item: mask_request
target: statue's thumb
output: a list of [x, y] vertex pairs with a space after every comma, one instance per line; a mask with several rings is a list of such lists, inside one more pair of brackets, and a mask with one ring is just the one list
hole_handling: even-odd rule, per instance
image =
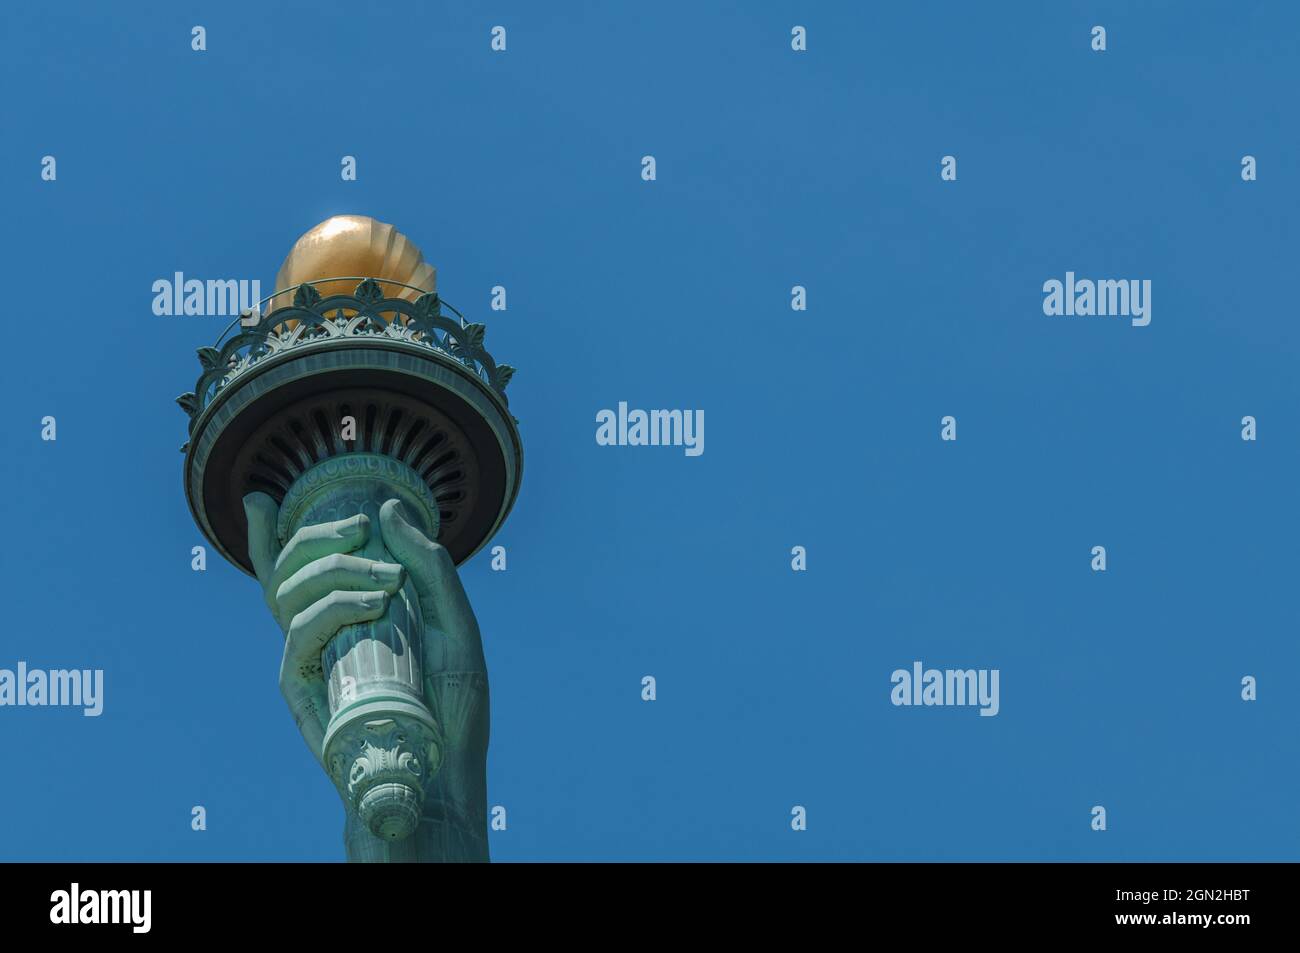
[[279, 550], [276, 528], [278, 506], [273, 498], [263, 492], [253, 492], [242, 498], [248, 526], [248, 555], [257, 578], [264, 583], [272, 576]]
[[423, 533], [409, 522], [402, 504], [398, 499], [390, 499], [383, 504], [380, 510], [380, 527], [384, 545], [393, 556], [407, 571], [421, 597], [433, 596], [435, 588], [435, 567], [432, 558], [434, 545]]
[[448, 631], [462, 633], [477, 632], [471, 609], [450, 555], [444, 547], [427, 537], [407, 519], [400, 500], [392, 499], [383, 504], [380, 511], [380, 523], [384, 544], [396, 560], [405, 567], [420, 597], [422, 609], [427, 618], [436, 614], [438, 624]]

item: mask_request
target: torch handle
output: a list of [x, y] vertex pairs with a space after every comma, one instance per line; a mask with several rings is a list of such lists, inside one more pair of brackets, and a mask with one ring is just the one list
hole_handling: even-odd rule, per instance
[[[322, 761], [349, 808], [372, 834], [389, 841], [409, 837], [419, 824], [425, 793], [442, 759], [440, 731], [424, 695], [422, 664], [423, 623], [417, 591], [408, 574], [401, 588], [391, 596], [383, 614], [373, 621], [345, 626], [325, 645], [320, 658], [327, 682], [330, 715], [322, 746]], [[303, 526], [336, 521], [364, 513], [370, 522], [370, 539], [353, 555], [388, 563], [397, 563], [383, 542], [380, 510], [386, 501], [399, 498], [436, 537], [439, 516], [436, 502], [418, 474], [391, 457], [370, 453], [355, 453], [319, 462], [296, 480], [282, 503], [280, 533], [283, 540]]]
[[[398, 591], [391, 596], [382, 616], [374, 621], [345, 626], [334, 636], [322, 651], [322, 668], [328, 680], [330, 715], [336, 717], [353, 705], [392, 693], [423, 704], [422, 675], [422, 644], [423, 626], [418, 595], [409, 576]], [[373, 530], [370, 539], [355, 555], [386, 563], [397, 563], [377, 531]], [[378, 515], [369, 512], [372, 527], [378, 527]]]

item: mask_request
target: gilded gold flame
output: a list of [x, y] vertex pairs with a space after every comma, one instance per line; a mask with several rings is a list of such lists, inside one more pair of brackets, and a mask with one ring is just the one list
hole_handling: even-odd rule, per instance
[[[436, 287], [436, 269], [425, 261], [419, 248], [393, 226], [368, 216], [337, 215], [315, 226], [296, 240], [277, 276], [275, 289], [277, 293], [306, 282], [327, 278], [357, 276], [338, 281], [323, 281], [314, 285], [322, 297], [338, 294], [352, 294], [359, 283], [358, 277], [370, 277], [380, 281], [386, 297], [414, 300], [425, 292], [433, 292]], [[271, 309], [290, 305], [292, 295], [278, 295], [271, 303]], [[400, 286], [411, 285], [419, 291]]]

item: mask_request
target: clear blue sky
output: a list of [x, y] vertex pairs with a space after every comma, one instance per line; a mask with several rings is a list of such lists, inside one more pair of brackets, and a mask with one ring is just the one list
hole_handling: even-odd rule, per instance
[[[0, 189], [7, 218], [8, 358], [2, 380], [5, 617], [0, 664], [105, 669], [105, 711], [0, 708], [2, 859], [342, 860], [342, 807], [296, 732], [275, 684], [282, 640], [253, 582], [214, 556], [205, 574], [190, 571], [190, 548], [201, 542], [181, 492], [185, 417], [172, 401], [196, 379], [195, 347], [213, 342], [227, 318], [154, 316], [151, 285], [159, 277], [260, 278], [267, 289], [294, 238], [332, 213], [368, 213], [403, 228], [438, 267], [441, 294], [488, 330], [492, 353], [520, 368], [510, 390], [527, 452], [522, 494], [502, 535], [510, 570], [494, 574], [482, 554], [461, 570], [484, 633], [493, 700], [488, 799], [508, 809], [509, 830], [491, 834], [493, 859], [1299, 859], [1296, 556], [1300, 430], [1295, 299], [1300, 7], [1238, 3], [273, 3], [27, 4], [6, 6]], [[1001, 712], [891, 706], [890, 673], [917, 660], [939, 667], [999, 668]], [[706, 452], [596, 446], [595, 413], [623, 399], [633, 407], [704, 409]], [[1042, 282], [1065, 275], [1153, 280], [1153, 322], [1044, 316]], [[1089, 571], [1092, 546], [1108, 547], [1108, 572]], [[808, 27], [808, 52], [790, 51], [792, 25]], [[939, 419], [958, 418], [958, 442], [940, 442]], [[495, 284], [508, 287], [508, 312], [487, 308]], [[1259, 181], [1240, 180], [1242, 155], [1258, 157]], [[358, 181], [340, 181], [341, 156], [358, 157]], [[42, 416], [58, 417], [57, 443], [39, 440]], [[1259, 701], [1239, 699], [1242, 676], [1259, 678]], [[808, 312], [790, 310], [792, 285], [808, 287]], [[944, 154], [958, 157], [958, 181], [939, 181]], [[1089, 830], [1091, 806], [1108, 808], [1108, 831]], [[1108, 51], [1089, 50], [1092, 25], [1108, 28]], [[793, 545], [808, 547], [808, 572], [790, 571]], [[495, 24], [508, 28], [507, 53], [488, 50]], [[191, 806], [207, 807], [208, 831], [190, 831]], [[1239, 439], [1245, 414], [1259, 419], [1258, 442]], [[808, 831], [790, 830], [791, 806], [807, 807]], [[644, 674], [658, 678], [658, 701], [640, 701]], [[57, 157], [57, 181], [40, 180], [41, 156]], [[207, 28], [207, 52], [190, 51], [193, 25]], [[644, 154], [656, 156], [658, 181], [641, 181]]]

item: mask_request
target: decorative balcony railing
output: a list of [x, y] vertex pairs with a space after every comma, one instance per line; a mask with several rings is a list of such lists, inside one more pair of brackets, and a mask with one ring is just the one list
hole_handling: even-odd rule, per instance
[[[226, 339], [235, 326], [234, 321], [222, 334], [215, 346], [199, 348], [196, 354], [203, 368], [194, 390], [176, 399], [190, 417], [189, 430], [191, 434], [200, 415], [222, 390], [259, 363], [290, 350], [342, 339], [390, 339], [426, 348], [456, 360], [495, 391], [507, 405], [506, 388], [516, 369], [508, 364], [497, 364], [484, 347], [485, 324], [467, 323], [461, 314], [437, 295], [400, 282], [357, 276], [318, 279], [277, 292], [260, 303], [258, 308], [272, 300], [292, 294], [292, 303], [264, 313], [253, 328], [241, 325], [239, 332]], [[361, 278], [353, 294], [322, 296], [314, 286]], [[395, 285], [420, 294], [413, 299], [386, 296], [382, 285]]]

